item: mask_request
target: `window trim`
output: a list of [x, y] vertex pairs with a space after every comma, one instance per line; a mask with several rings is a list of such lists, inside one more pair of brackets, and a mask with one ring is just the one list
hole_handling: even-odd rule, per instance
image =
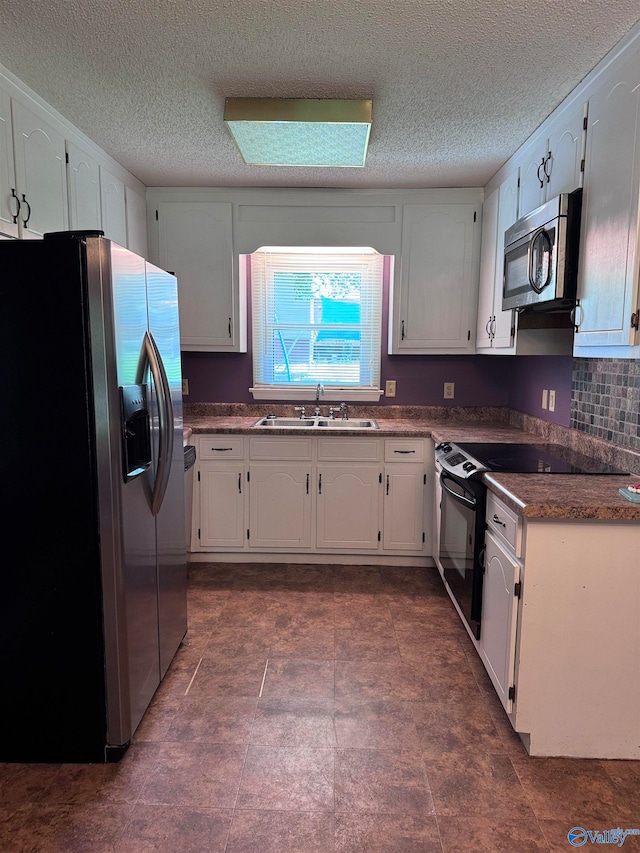
[[[252, 300], [252, 354], [254, 385], [248, 389], [254, 399], [275, 401], [302, 400], [316, 400], [317, 383], [262, 383], [258, 381], [255, 353], [256, 341], [256, 318], [255, 307]], [[321, 399], [328, 402], [347, 401], [356, 402], [378, 402], [384, 391], [377, 386], [339, 385], [320, 380], [324, 390]], [[355, 255], [360, 254], [381, 255], [371, 247], [309, 247], [264, 246], [255, 251], [271, 252], [282, 254], [327, 254], [333, 257], [343, 254]], [[380, 323], [379, 336], [372, 338], [372, 351], [377, 357], [377, 381], [379, 386], [382, 363], [382, 341], [383, 281], [384, 273], [382, 269], [380, 287], [380, 302], [378, 308]], [[246, 257], [248, 269], [251, 269], [251, 254]], [[256, 285], [252, 279], [252, 288]], [[381, 256], [382, 263], [384, 268], [383, 256]]]

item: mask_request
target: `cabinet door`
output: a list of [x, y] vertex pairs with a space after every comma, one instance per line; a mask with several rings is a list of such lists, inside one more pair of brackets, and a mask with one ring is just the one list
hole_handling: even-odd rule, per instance
[[311, 547], [311, 525], [312, 481], [310, 465], [279, 462], [275, 463], [252, 463], [250, 470], [249, 524], [250, 535], [249, 547], [263, 549], [274, 548], [307, 549]]
[[127, 243], [125, 193], [125, 183], [105, 169], [100, 167], [102, 221], [105, 236], [119, 245], [126, 247]]
[[16, 179], [21, 202], [20, 219], [21, 237], [40, 237], [46, 232], [67, 230], [68, 223], [66, 157], [65, 140], [61, 134], [20, 102], [12, 100], [12, 110]]
[[15, 237], [18, 237], [18, 203], [15, 196], [17, 191], [14, 167], [11, 110], [11, 102], [8, 93], [0, 89], [0, 233]]
[[144, 197], [127, 185], [125, 186], [126, 225], [127, 233], [127, 248], [144, 258], [148, 258], [147, 216], [146, 207], [146, 201]]
[[381, 469], [377, 466], [321, 465], [317, 469], [317, 547], [350, 550], [378, 550], [381, 536], [380, 515]]
[[425, 502], [424, 465], [415, 463], [406, 463], [386, 466], [384, 474], [383, 529], [383, 546], [384, 550], [421, 552], [423, 548], [423, 538], [425, 513], [424, 508]]
[[403, 207], [400, 293], [394, 314], [394, 353], [474, 353], [475, 341], [480, 234], [475, 204], [432, 204], [427, 205], [407, 205]]
[[498, 233], [496, 247], [496, 281], [494, 295], [494, 320], [492, 329], [493, 337], [492, 345], [494, 349], [507, 348], [513, 346], [514, 338], [515, 319], [513, 310], [502, 311], [504, 255], [504, 233], [518, 218], [519, 173], [516, 169], [505, 180], [501, 185], [499, 194]]
[[548, 154], [544, 169], [546, 188], [546, 201], [562, 193], [569, 193], [582, 186], [583, 180], [582, 166], [584, 141], [586, 132], [585, 121], [587, 105], [561, 112], [548, 128]]
[[232, 205], [228, 203], [198, 202], [161, 202], [157, 207], [159, 252], [159, 266], [175, 272], [178, 280], [180, 308], [181, 346], [183, 350], [208, 351], [238, 351], [240, 347], [240, 334], [237, 296], [234, 281], [232, 230]]
[[494, 303], [494, 293], [497, 285], [496, 274], [498, 227], [498, 214], [499, 190], [497, 186], [484, 200], [482, 212], [482, 227], [479, 286], [476, 340], [476, 348], [481, 349], [490, 348], [492, 343], [492, 326]]
[[520, 569], [518, 562], [504, 549], [491, 532], [487, 530], [486, 537], [485, 568], [483, 588], [480, 653], [490, 678], [505, 709], [510, 713], [514, 704], [509, 697], [509, 689], [514, 683], [517, 616], [518, 597], [515, 593], [515, 584], [519, 581]]
[[519, 190], [519, 208], [514, 221], [520, 216], [526, 215], [544, 202], [545, 198], [545, 182], [543, 170], [547, 154], [547, 141], [546, 134], [542, 137], [536, 135], [522, 148], [515, 161], [516, 166], [519, 170], [520, 183]]
[[235, 549], [243, 547], [245, 540], [244, 505], [245, 471], [242, 462], [230, 463], [202, 463], [200, 470], [200, 547], [205, 548], [224, 548]]
[[640, 99], [640, 62], [637, 51], [632, 59], [622, 64], [616, 74], [607, 76], [590, 97], [584, 184], [578, 290], [579, 303], [578, 318], [579, 327], [574, 339], [575, 347], [629, 345], [636, 344], [636, 333], [631, 324], [631, 316], [637, 305], [637, 272], [638, 196], [640, 173], [638, 110]]
[[100, 170], [96, 161], [74, 144], [67, 142], [69, 207], [70, 228], [80, 230], [91, 229], [100, 230], [102, 226], [100, 185]]

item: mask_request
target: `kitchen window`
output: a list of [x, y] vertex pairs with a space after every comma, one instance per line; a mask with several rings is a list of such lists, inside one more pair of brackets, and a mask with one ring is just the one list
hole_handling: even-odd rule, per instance
[[254, 386], [251, 391], [255, 399], [313, 399], [321, 385], [324, 400], [379, 400], [380, 368], [383, 256], [369, 248], [314, 248], [264, 247], [250, 255], [252, 310]]

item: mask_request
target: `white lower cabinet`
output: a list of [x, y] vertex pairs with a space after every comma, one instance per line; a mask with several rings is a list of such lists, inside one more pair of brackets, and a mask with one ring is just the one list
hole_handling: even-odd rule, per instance
[[380, 465], [351, 465], [338, 463], [319, 465], [317, 469], [318, 494], [317, 501], [317, 523], [316, 544], [319, 549], [330, 548], [344, 550], [377, 550], [380, 546], [381, 537], [380, 522], [381, 487], [382, 475]]
[[501, 544], [489, 529], [486, 534], [485, 567], [484, 577], [480, 648], [480, 653], [490, 678], [506, 711], [511, 711], [513, 707], [513, 695], [515, 652], [515, 642], [520, 566], [514, 555]]
[[431, 556], [432, 530], [432, 507], [425, 495], [433, 493], [433, 446], [429, 439], [373, 439], [368, 437], [250, 436], [215, 434], [198, 438], [198, 459], [194, 484], [194, 518], [191, 548], [192, 552], [226, 551], [233, 560], [233, 552], [255, 553], [266, 552], [356, 554], [385, 554], [413, 558]]
[[199, 505], [200, 509], [199, 541], [202, 548], [241, 548], [244, 544], [245, 529], [244, 520], [244, 494], [245, 470], [242, 461], [234, 463], [227, 462], [202, 462], [198, 476], [200, 495]]
[[250, 465], [249, 486], [249, 547], [261, 549], [283, 548], [306, 549], [311, 548], [311, 539], [312, 473], [310, 464], [285, 462], [255, 462]]
[[585, 758], [640, 759], [640, 683], [637, 672], [640, 658], [640, 583], [636, 556], [640, 548], [640, 525], [631, 521], [540, 518], [521, 518], [490, 491], [487, 503], [486, 567], [484, 581], [481, 635], [477, 648], [513, 726], [531, 756], [561, 756]]

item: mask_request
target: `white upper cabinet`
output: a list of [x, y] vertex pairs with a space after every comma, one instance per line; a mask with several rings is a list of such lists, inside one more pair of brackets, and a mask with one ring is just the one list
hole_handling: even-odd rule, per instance
[[121, 246], [127, 247], [126, 205], [125, 198], [125, 183], [102, 166], [100, 170], [101, 202], [103, 230], [106, 237]]
[[[640, 130], [638, 123], [640, 96], [640, 52], [637, 47], [624, 60], [613, 64], [596, 83], [590, 95], [579, 268], [578, 297], [574, 351], [576, 355], [597, 355], [579, 349], [586, 347], [632, 347], [638, 344], [638, 200], [640, 181]], [[601, 355], [634, 355], [633, 350], [610, 351]]]
[[143, 257], [148, 259], [148, 245], [147, 222], [146, 200], [144, 196], [134, 190], [129, 185], [125, 185], [127, 246], [130, 250]]
[[72, 143], [67, 142], [68, 170], [69, 216], [71, 230], [102, 230], [102, 223], [100, 184], [100, 170], [97, 162], [84, 151]]
[[232, 235], [232, 204], [224, 202], [176, 202], [158, 202], [157, 209], [158, 233], [158, 266], [176, 273], [179, 287], [181, 343], [182, 350], [206, 351], [240, 351], [242, 336], [240, 326], [239, 290], [235, 280]]
[[520, 187], [518, 217], [525, 215], [546, 201], [561, 193], [570, 192], [582, 186], [582, 168], [585, 127], [585, 106], [574, 106], [562, 110], [540, 131], [535, 133], [515, 157], [515, 165], [520, 171]]
[[16, 197], [16, 187], [13, 154], [12, 124], [11, 117], [11, 100], [8, 94], [0, 89], [0, 233], [15, 237], [18, 237], [18, 201]]
[[17, 193], [20, 202], [19, 223], [20, 237], [42, 237], [45, 232], [66, 230], [68, 226], [68, 208], [65, 140], [63, 135], [45, 121], [40, 115], [13, 98], [12, 108], [14, 150]]
[[390, 335], [392, 353], [423, 354], [474, 353], [475, 341], [480, 240], [480, 225], [477, 205], [466, 203], [457, 204], [435, 203], [431, 204], [408, 204], [403, 206], [400, 287], [393, 294], [393, 311]]
[[504, 180], [500, 187], [495, 188], [486, 198], [483, 207], [482, 234], [477, 325], [477, 349], [490, 352], [495, 350], [502, 354], [509, 354], [514, 343], [515, 325], [515, 316], [513, 311], [502, 311], [502, 291], [504, 242], [504, 232], [517, 219], [518, 203], [518, 174], [517, 170]]

